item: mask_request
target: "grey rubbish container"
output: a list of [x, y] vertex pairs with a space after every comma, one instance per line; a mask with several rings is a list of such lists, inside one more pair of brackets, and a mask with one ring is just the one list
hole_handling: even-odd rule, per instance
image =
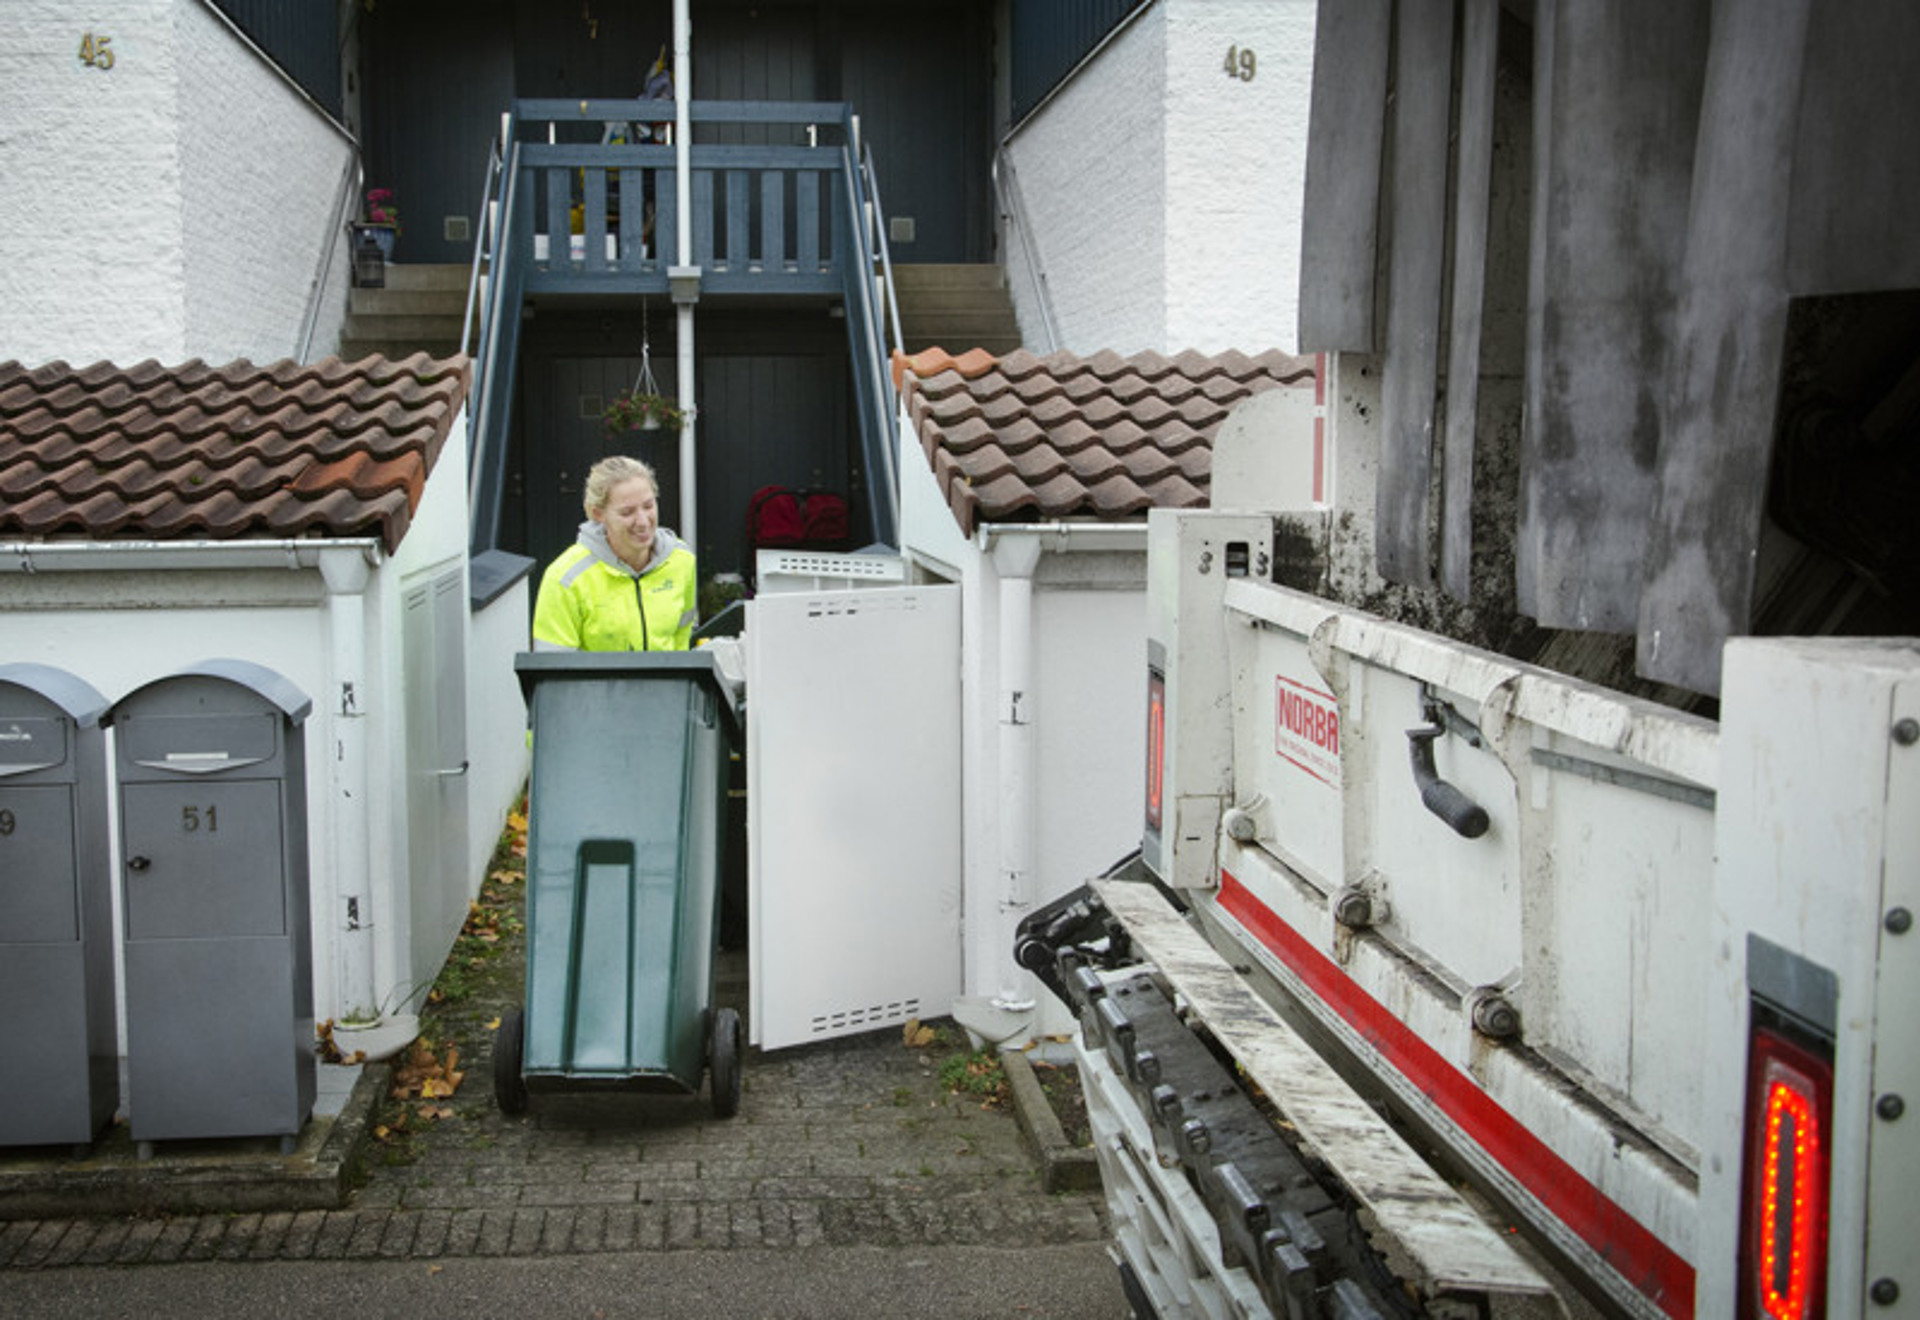
[[93, 687], [65, 671], [37, 664], [0, 665], [0, 1058], [5, 1060], [6, 1085], [0, 1086], [0, 1145], [89, 1144], [111, 1121], [119, 1098], [105, 754], [101, 717], [108, 703]]
[[122, 698], [106, 715], [116, 734], [127, 1013], [129, 1126], [144, 1158], [156, 1140], [278, 1135], [289, 1151], [312, 1110], [316, 1081], [308, 892], [304, 722], [312, 703], [285, 677], [249, 661], [211, 660], [153, 681]]

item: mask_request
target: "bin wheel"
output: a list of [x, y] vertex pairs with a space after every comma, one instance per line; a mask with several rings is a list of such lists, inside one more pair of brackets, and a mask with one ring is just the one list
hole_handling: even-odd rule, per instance
[[737, 1114], [742, 1098], [741, 1025], [738, 1014], [733, 1008], [720, 1008], [712, 1015], [710, 1028], [709, 1061], [711, 1099], [714, 1112], [719, 1118], [731, 1118]]
[[522, 1010], [515, 1008], [504, 1011], [493, 1045], [492, 1067], [496, 1102], [502, 1112], [509, 1115], [525, 1114], [529, 1104], [529, 1095], [522, 1072], [524, 1053], [524, 1019]]

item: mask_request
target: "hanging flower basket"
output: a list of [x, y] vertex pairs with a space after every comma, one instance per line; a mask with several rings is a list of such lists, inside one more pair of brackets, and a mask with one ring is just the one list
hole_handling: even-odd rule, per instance
[[658, 394], [635, 390], [623, 392], [615, 397], [602, 413], [609, 436], [640, 430], [681, 429], [692, 417], [695, 410], [680, 408], [676, 401]]

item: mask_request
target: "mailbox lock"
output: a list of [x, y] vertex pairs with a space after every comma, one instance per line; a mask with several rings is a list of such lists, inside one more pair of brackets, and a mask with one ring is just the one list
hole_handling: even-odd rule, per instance
[[144, 856], [135, 856], [128, 859], [127, 865], [129, 869], [138, 872], [145, 871], [150, 865], [150, 859]]

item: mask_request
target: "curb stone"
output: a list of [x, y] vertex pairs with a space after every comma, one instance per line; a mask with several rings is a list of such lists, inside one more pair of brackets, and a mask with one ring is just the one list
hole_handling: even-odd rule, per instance
[[1042, 1184], [1047, 1192], [1098, 1191], [1101, 1184], [1095, 1151], [1071, 1145], [1041, 1086], [1024, 1051], [1006, 1050], [999, 1056], [1008, 1081], [1014, 1109], [1023, 1132], [1041, 1164]]

